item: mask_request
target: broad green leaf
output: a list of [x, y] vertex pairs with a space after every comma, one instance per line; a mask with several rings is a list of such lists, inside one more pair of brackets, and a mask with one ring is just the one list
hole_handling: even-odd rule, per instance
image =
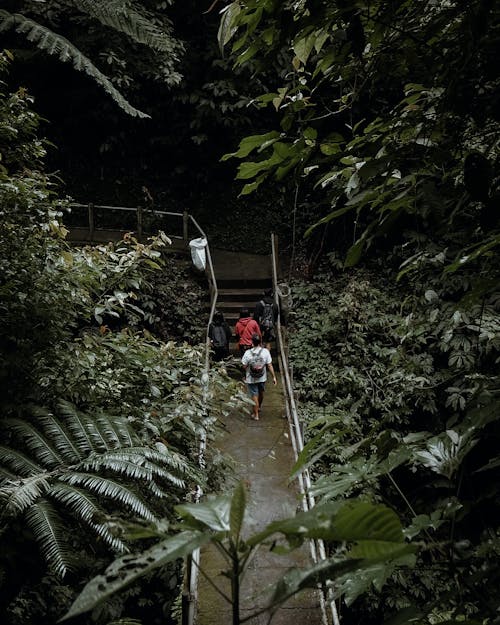
[[248, 161], [241, 163], [238, 168], [238, 172], [236, 178], [239, 179], [244, 180], [252, 178], [259, 174], [263, 169], [267, 169], [269, 166], [269, 159], [265, 160], [256, 162]]
[[342, 150], [341, 146], [337, 143], [322, 143], [320, 146], [320, 152], [326, 156], [330, 156], [338, 153], [342, 151]]
[[338, 577], [352, 571], [356, 570], [362, 562], [362, 560], [345, 560], [338, 562], [330, 560], [324, 560], [307, 569], [300, 570], [293, 568], [286, 572], [276, 584], [273, 593], [270, 603], [270, 607], [279, 605], [295, 594], [299, 591], [306, 588], [315, 588], [319, 584], [328, 580], [334, 580]]
[[415, 554], [419, 548], [415, 545], [381, 540], [359, 540], [352, 548], [349, 552], [349, 555], [354, 558], [369, 559], [378, 559], [391, 560], [398, 559], [404, 556]]
[[227, 160], [232, 157], [240, 158], [244, 158], [250, 154], [255, 149], [259, 148], [268, 141], [279, 138], [280, 134], [278, 131], [271, 131], [271, 132], [258, 135], [253, 135], [246, 137], [240, 142], [238, 151], [232, 153], [226, 154], [220, 159], [223, 161]]
[[403, 542], [403, 535], [401, 523], [396, 513], [386, 506], [373, 504], [366, 502], [347, 502], [333, 518], [333, 534], [337, 540], [355, 541], [367, 539], [397, 542]]
[[180, 516], [188, 522], [190, 518], [200, 522], [208, 529], [219, 532], [225, 532], [230, 530], [229, 520], [231, 501], [229, 496], [221, 496], [196, 504], [184, 504], [174, 507]]
[[365, 239], [361, 238], [354, 244], [350, 247], [347, 253], [346, 258], [344, 262], [344, 267], [351, 267], [357, 264], [361, 257], [365, 244]]
[[165, 540], [138, 554], [122, 556], [113, 562], [102, 575], [96, 576], [86, 585], [69, 610], [61, 620], [65, 620], [90, 610], [100, 603], [138, 579], [167, 563], [186, 556], [210, 540], [210, 534], [192, 531], [186, 531]]
[[235, 489], [231, 500], [229, 521], [231, 534], [235, 540], [237, 540], [241, 531], [246, 505], [246, 493], [242, 480], [237, 485]]
[[345, 205], [343, 207], [336, 210], [324, 217], [315, 224], [307, 229], [303, 237], [308, 237], [312, 233], [314, 229], [320, 225], [327, 223], [353, 209], [353, 207]]
[[473, 252], [461, 254], [460, 258], [445, 268], [444, 273], [453, 273], [458, 269], [483, 255], [487, 254], [500, 244], [500, 236], [495, 236], [489, 241], [473, 247]]
[[303, 131], [303, 135], [306, 139], [315, 140], [316, 140], [318, 134], [316, 129], [311, 127], [306, 127]]
[[247, 540], [247, 544], [251, 546], [256, 544], [275, 533], [282, 533], [285, 537], [298, 539], [315, 538], [337, 541], [382, 540], [399, 543], [403, 542], [403, 535], [400, 521], [395, 512], [383, 505], [357, 501], [343, 501], [321, 504], [306, 512], [298, 513], [295, 517], [281, 521], [274, 522], [267, 526], [263, 531]]
[[240, 55], [238, 56], [235, 65], [242, 65], [252, 58], [260, 49], [260, 45], [257, 43], [253, 43]]
[[314, 46], [316, 39], [315, 33], [310, 33], [310, 34], [299, 39], [294, 42], [293, 46], [293, 50], [298, 59], [305, 65]]
[[404, 529], [404, 534], [407, 538], [411, 539], [418, 535], [419, 533], [428, 529], [437, 529], [445, 522], [440, 518], [441, 514], [440, 511], [434, 511], [431, 516], [425, 515], [424, 514], [418, 515], [412, 519], [411, 525]]
[[224, 53], [224, 47], [231, 39], [237, 30], [237, 26], [235, 25], [235, 21], [241, 10], [240, 2], [236, 1], [228, 5], [221, 11], [222, 17], [219, 26], [217, 37], [221, 54], [222, 56]]
[[263, 182], [267, 175], [266, 173], [265, 173], [256, 178], [255, 182], [249, 183], [244, 185], [239, 195], [246, 195], [251, 193], [259, 187], [262, 182]]

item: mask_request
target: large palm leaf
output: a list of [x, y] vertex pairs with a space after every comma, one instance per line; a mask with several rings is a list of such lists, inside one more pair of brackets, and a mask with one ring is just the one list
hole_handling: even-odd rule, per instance
[[155, 508], [161, 499], [170, 498], [176, 503], [185, 485], [185, 479], [199, 479], [196, 471], [184, 457], [165, 446], [159, 451], [141, 445], [138, 437], [124, 418], [102, 414], [90, 415], [78, 410], [68, 402], [60, 402], [56, 415], [43, 408], [31, 409], [20, 417], [4, 420], [4, 431], [7, 435], [7, 442], [0, 447], [0, 499], [3, 505], [1, 515], [5, 523], [23, 517], [32, 531], [45, 558], [58, 574], [64, 575], [72, 565], [71, 552], [64, 539], [68, 531], [68, 521], [72, 518], [98, 536], [101, 541], [116, 552], [124, 552], [127, 546], [110, 531], [104, 520], [109, 511], [150, 521], [155, 519]]
[[148, 16], [141, 12], [128, 0], [112, 0], [105, 2], [101, 0], [73, 0], [72, 4], [79, 10], [98, 20], [103, 24], [125, 34], [134, 40], [158, 51], [173, 53], [178, 45], [169, 32], [155, 24]]
[[0, 9], [0, 33], [12, 29], [21, 34], [25, 35], [28, 40], [35, 44], [38, 48], [51, 55], [56, 55], [62, 62], [71, 62], [76, 70], [84, 72], [100, 85], [127, 114], [136, 117], [146, 118], [150, 116], [133, 107], [113, 85], [109, 79], [75, 46], [67, 39], [61, 35], [23, 15]]

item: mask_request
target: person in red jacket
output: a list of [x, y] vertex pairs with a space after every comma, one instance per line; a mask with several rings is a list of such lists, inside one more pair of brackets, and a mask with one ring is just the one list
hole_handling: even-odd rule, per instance
[[249, 309], [244, 307], [240, 311], [240, 315], [235, 327], [235, 333], [239, 348], [240, 353], [243, 354], [248, 349], [252, 348], [252, 335], [256, 334], [261, 338], [261, 331], [257, 322], [250, 316]]

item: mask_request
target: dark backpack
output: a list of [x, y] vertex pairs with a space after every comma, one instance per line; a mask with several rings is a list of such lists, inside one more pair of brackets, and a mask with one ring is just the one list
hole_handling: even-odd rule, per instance
[[252, 349], [252, 354], [249, 363], [249, 371], [252, 378], [258, 379], [263, 377], [266, 369], [266, 364], [264, 359], [261, 354], [263, 348], [259, 348], [261, 349], [255, 353]]
[[227, 338], [225, 330], [223, 326], [219, 325], [214, 325], [213, 328], [213, 339], [212, 337], [214, 347], [226, 347], [227, 343]]
[[274, 324], [273, 305], [272, 303], [268, 303], [261, 300], [261, 303], [263, 307], [262, 313], [260, 319], [260, 324], [261, 328], [268, 330], [272, 328]]

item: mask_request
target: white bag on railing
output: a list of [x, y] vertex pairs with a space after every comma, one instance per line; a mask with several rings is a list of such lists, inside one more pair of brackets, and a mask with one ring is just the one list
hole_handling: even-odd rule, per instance
[[200, 270], [205, 270], [206, 266], [206, 254], [207, 238], [202, 237], [191, 240], [189, 244], [191, 252], [192, 261], [195, 267]]

